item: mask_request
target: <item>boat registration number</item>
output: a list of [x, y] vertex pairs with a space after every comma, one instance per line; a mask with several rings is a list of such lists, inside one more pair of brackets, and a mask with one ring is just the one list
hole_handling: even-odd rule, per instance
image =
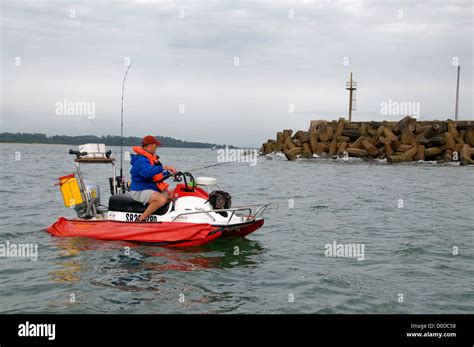
[[[142, 214], [134, 213], [127, 213], [126, 216], [126, 221], [133, 222], [138, 220], [141, 215]], [[146, 221], [149, 222], [158, 222], [158, 220], [157, 216], [152, 215], [148, 217], [147, 217]]]

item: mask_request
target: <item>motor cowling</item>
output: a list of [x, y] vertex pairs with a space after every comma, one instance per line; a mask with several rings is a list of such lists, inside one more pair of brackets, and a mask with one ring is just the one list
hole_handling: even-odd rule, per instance
[[227, 209], [231, 208], [231, 195], [225, 191], [217, 190], [216, 191], [212, 191], [209, 195], [209, 197], [208, 202], [212, 205], [213, 209]]

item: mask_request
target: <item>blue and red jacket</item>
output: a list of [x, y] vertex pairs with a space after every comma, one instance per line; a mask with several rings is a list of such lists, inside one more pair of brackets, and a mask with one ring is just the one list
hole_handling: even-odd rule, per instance
[[151, 164], [150, 159], [142, 155], [138, 154], [134, 155], [132, 153], [131, 158], [131, 163], [132, 167], [130, 171], [131, 177], [132, 182], [131, 183], [130, 190], [134, 191], [138, 191], [150, 189], [159, 192], [165, 190], [167, 185], [166, 183], [159, 189], [160, 184], [156, 177], [161, 177], [161, 181], [169, 177], [170, 175], [169, 171], [163, 169], [163, 166], [158, 162], [155, 164]]

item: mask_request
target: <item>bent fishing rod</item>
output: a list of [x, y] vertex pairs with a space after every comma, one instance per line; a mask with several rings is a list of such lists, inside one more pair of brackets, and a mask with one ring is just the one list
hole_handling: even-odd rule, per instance
[[121, 106], [121, 135], [120, 162], [120, 186], [122, 187], [124, 186], [123, 165], [123, 141], [124, 143], [123, 136], [123, 114], [124, 106], [123, 108], [124, 102], [124, 89], [126, 78], [132, 64], [130, 63], [128, 66], [123, 79], [122, 89]]

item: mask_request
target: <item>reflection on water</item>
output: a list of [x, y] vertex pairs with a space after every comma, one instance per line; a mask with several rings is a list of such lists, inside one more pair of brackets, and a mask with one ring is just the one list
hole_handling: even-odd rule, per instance
[[[97, 299], [102, 301], [102, 309], [93, 308], [99, 312], [108, 312], [112, 310], [128, 310], [137, 306], [154, 304], [153, 309], [147, 308], [148, 312], [160, 312], [160, 305], [156, 305], [155, 301], [167, 303], [167, 313], [171, 304], [175, 312], [189, 312], [193, 310], [209, 313], [219, 312], [211, 308], [209, 304], [227, 302], [226, 308], [220, 312], [229, 312], [238, 307], [230, 292], [217, 290], [213, 287], [213, 280], [202, 283], [193, 283], [183, 278], [183, 274], [198, 275], [205, 272], [212, 275], [211, 270], [222, 270], [240, 267], [245, 268], [257, 267], [259, 263], [251, 259], [265, 252], [260, 242], [241, 238], [231, 238], [198, 247], [180, 248], [168, 248], [140, 245], [127, 242], [107, 242], [76, 238], [66, 238], [55, 241], [58, 251], [55, 263], [57, 269], [49, 272], [51, 280], [57, 283], [76, 284], [82, 287], [84, 282], [88, 282]], [[50, 309], [64, 309], [71, 310], [71, 304], [65, 300], [49, 302]], [[110, 296], [100, 293], [112, 290], [128, 294], [123, 296], [119, 295]], [[79, 301], [86, 300], [91, 294], [81, 291], [77, 293]]]
[[49, 272], [52, 281], [60, 283], [65, 282], [67, 283], [80, 281], [82, 277], [78, 276], [81, 271], [81, 262], [74, 260], [66, 261], [57, 262], [56, 265], [58, 265], [62, 268], [54, 270]]
[[[101, 287], [110, 287], [126, 291], [150, 291], [161, 292], [160, 285], [174, 279], [177, 272], [205, 271], [211, 269], [230, 269], [236, 267], [247, 267], [258, 266], [257, 262], [252, 260], [252, 256], [263, 253], [263, 246], [257, 241], [253, 241], [243, 238], [228, 238], [198, 247], [180, 248], [168, 248], [152, 246], [146, 246], [128, 242], [112, 242], [93, 240], [81, 238], [57, 238], [56, 243], [58, 252], [55, 264], [57, 268], [49, 272], [52, 281], [60, 283], [73, 283], [83, 279], [83, 273], [94, 267], [94, 276], [90, 280], [91, 284]], [[101, 254], [102, 261], [101, 265], [97, 265], [97, 254]], [[94, 256], [90, 257], [92, 251]]]

